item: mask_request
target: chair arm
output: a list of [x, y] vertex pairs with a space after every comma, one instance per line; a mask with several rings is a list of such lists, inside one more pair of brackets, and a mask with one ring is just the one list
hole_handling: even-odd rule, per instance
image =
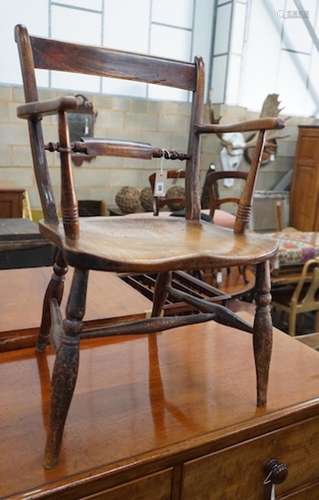
[[73, 153], [79, 153], [86, 154], [90, 156], [115, 156], [131, 158], [148, 159], [165, 157], [166, 159], [183, 161], [189, 158], [188, 154], [154, 147], [150, 144], [133, 141], [106, 139], [100, 139], [92, 137], [82, 137], [80, 141], [75, 142], [71, 145]]
[[90, 138], [83, 137], [81, 140], [72, 144], [72, 151], [82, 153], [92, 156], [116, 156], [132, 158], [148, 159], [152, 159], [156, 150], [151, 145], [151, 144], [132, 141]]
[[25, 119], [37, 119], [44, 115], [56, 114], [60, 112], [67, 111], [72, 111], [76, 110], [80, 108], [83, 109], [83, 102], [82, 98], [78, 98], [73, 96], [60, 97], [60, 98], [43, 101], [35, 101], [24, 104], [17, 107], [17, 117]]
[[196, 134], [209, 134], [211, 133], [220, 134], [231, 132], [247, 132], [264, 130], [281, 129], [285, 127], [284, 121], [278, 118], [262, 118], [260, 119], [242, 122], [236, 124], [224, 125], [213, 124], [201, 125], [196, 125]]

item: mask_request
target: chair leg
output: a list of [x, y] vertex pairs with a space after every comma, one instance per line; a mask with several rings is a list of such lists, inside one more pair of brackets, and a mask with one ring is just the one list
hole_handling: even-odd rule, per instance
[[163, 307], [167, 296], [167, 287], [171, 281], [171, 272], [164, 272], [157, 275], [154, 293], [153, 306], [151, 316], [156, 317], [160, 316]]
[[289, 312], [288, 329], [289, 335], [294, 336], [296, 335], [296, 322], [297, 318], [296, 309], [295, 307], [291, 305], [290, 314]]
[[64, 334], [61, 345], [57, 353], [53, 373], [51, 385], [52, 389], [51, 396], [51, 402], [50, 419], [45, 454], [44, 466], [49, 469], [55, 466], [58, 461], [65, 423], [75, 388], [77, 378], [79, 362], [79, 346], [80, 340], [79, 335], [83, 326], [82, 320], [85, 313], [86, 295], [88, 275], [88, 271], [75, 269], [66, 311], [66, 319], [64, 322]]
[[257, 407], [266, 405], [267, 399], [268, 378], [272, 347], [272, 322], [270, 309], [271, 299], [270, 289], [271, 289], [269, 261], [257, 264], [256, 273], [256, 310], [254, 324], [253, 343], [257, 383]]
[[67, 266], [61, 251], [58, 251], [53, 269], [53, 273], [45, 294], [42, 311], [42, 316], [39, 334], [36, 344], [36, 351], [41, 352], [44, 350], [49, 341], [49, 334], [51, 322], [50, 307], [50, 303], [51, 299], [55, 298], [60, 306], [63, 296], [65, 275], [67, 272]]

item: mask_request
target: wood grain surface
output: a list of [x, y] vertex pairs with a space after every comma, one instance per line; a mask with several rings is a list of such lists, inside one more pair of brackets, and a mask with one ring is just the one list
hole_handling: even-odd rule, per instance
[[79, 238], [75, 240], [65, 237], [63, 229], [43, 222], [40, 225], [40, 230], [43, 235], [66, 249], [69, 261], [72, 266], [72, 259], [85, 258], [86, 266], [91, 269], [101, 269], [128, 272], [166, 271], [178, 269], [195, 269], [213, 265], [222, 267], [229, 265], [252, 264], [266, 260], [275, 254], [278, 246], [276, 242], [258, 235], [243, 234], [235, 235], [232, 230], [220, 227], [210, 223], [203, 222], [199, 224], [186, 223], [183, 218], [139, 217], [93, 217], [89, 218], [81, 218]]
[[[42, 304], [44, 294], [52, 273], [51, 268], [38, 268], [34, 269], [8, 270], [0, 270], [0, 338], [6, 333], [12, 332], [37, 331], [40, 325]], [[125, 283], [114, 274], [92, 271], [89, 277], [87, 311], [85, 319], [87, 325], [95, 325], [106, 319], [112, 319], [135, 316], [141, 318], [152, 309], [152, 303]], [[65, 308], [73, 272], [71, 269], [66, 276], [65, 291], [61, 308]]]
[[49, 375], [52, 371], [54, 356], [42, 354], [36, 357], [33, 348], [0, 354], [0, 385], [1, 395], [0, 418], [1, 437], [0, 452], [0, 496], [34, 491], [36, 496], [50, 491], [54, 498], [58, 486], [67, 488], [61, 498], [78, 498], [169, 467], [184, 460], [191, 460], [304, 419], [319, 413], [319, 353], [277, 331], [274, 336], [274, 349], [270, 374], [268, 403], [265, 409], [256, 409], [254, 364], [251, 343], [251, 336], [213, 323], [185, 327], [153, 337], [125, 338], [81, 343], [81, 363], [78, 381], [66, 426], [60, 464], [53, 471], [45, 471], [41, 464], [47, 424], [49, 392]]

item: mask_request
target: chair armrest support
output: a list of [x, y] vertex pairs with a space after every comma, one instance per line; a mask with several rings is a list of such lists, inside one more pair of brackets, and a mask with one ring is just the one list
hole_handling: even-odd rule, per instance
[[261, 118], [261, 119], [246, 121], [235, 124], [225, 125], [212, 124], [202, 125], [196, 125], [196, 133], [199, 134], [212, 134], [210, 133], [221, 134], [231, 132], [250, 132], [255, 131], [266, 130], [281, 129], [285, 127], [284, 121], [278, 118]]
[[82, 98], [78, 98], [73, 96], [60, 97], [60, 98], [43, 101], [37, 101], [31, 102], [21, 105], [17, 107], [17, 115], [19, 118], [35, 120], [39, 119], [45, 115], [57, 114], [60, 112], [72, 111], [76, 110], [80, 108], [83, 109], [83, 102]]
[[155, 158], [161, 158], [163, 155], [166, 159], [183, 161], [189, 158], [188, 154], [154, 147], [150, 144], [133, 141], [118, 140], [110, 139], [100, 139], [92, 137], [82, 137], [80, 142], [79, 140], [71, 145], [73, 153], [80, 153], [92, 156], [113, 156], [144, 159], [149, 160]]
[[72, 146], [73, 151], [93, 156], [114, 156], [145, 159], [152, 159], [154, 149], [150, 144], [131, 141], [91, 138], [83, 137], [80, 142], [75, 142]]

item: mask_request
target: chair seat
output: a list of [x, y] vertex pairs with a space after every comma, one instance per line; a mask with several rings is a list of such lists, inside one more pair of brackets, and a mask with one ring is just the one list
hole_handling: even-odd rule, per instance
[[[235, 216], [223, 210], [216, 209], [214, 214], [213, 223], [220, 226], [229, 228], [233, 228], [235, 223]], [[128, 214], [124, 217], [148, 217], [152, 218], [154, 216], [153, 212], [143, 212], [139, 213]], [[174, 213], [167, 211], [160, 211], [158, 217], [170, 217], [174, 216]], [[201, 210], [201, 214], [204, 215], [209, 216], [210, 210], [203, 209], [205, 210]]]
[[200, 268], [207, 265], [226, 266], [257, 263], [270, 258], [276, 253], [278, 243], [255, 234], [235, 235], [232, 230], [204, 222], [200, 224], [187, 223], [184, 219], [175, 218], [147, 217], [93, 217], [80, 219], [80, 237], [76, 240], [70, 240], [65, 237], [62, 223], [58, 226], [51, 225], [41, 222], [40, 229], [42, 234], [57, 245], [65, 250], [71, 265], [111, 271], [135, 272], [158, 271]]

